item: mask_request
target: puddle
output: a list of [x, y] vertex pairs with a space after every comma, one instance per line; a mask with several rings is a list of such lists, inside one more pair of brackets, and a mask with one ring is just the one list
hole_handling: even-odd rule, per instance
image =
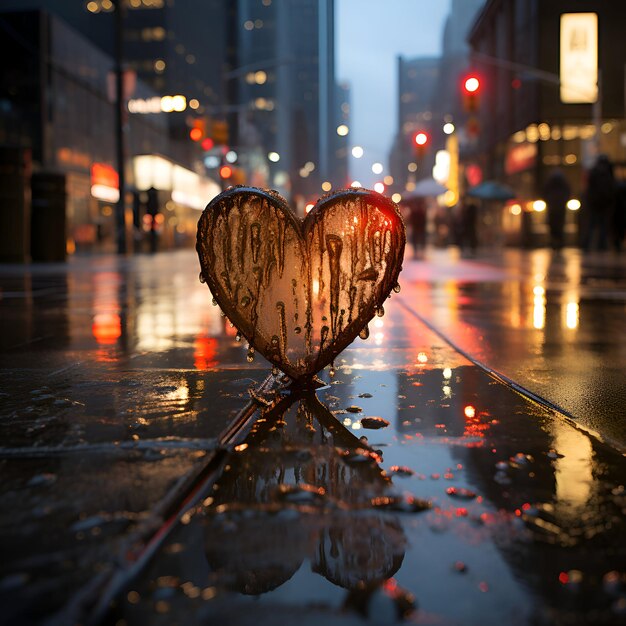
[[[412, 368], [383, 372], [360, 371], [357, 379], [338, 370], [336, 384], [291, 405], [283, 415], [266, 414], [257, 421], [240, 452], [234, 452], [211, 495], [175, 534], [133, 588], [139, 599], [134, 605], [124, 599], [113, 614], [133, 623], [161, 615], [188, 623], [219, 618], [227, 608], [233, 624], [250, 624], [275, 612], [303, 617], [310, 608], [332, 623], [350, 623], [356, 615], [381, 625], [403, 619], [422, 624], [601, 624], [619, 621], [624, 596], [622, 511], [626, 498], [619, 476], [623, 477], [624, 460], [609, 448], [540, 409], [471, 365], [440, 368]], [[350, 397], [367, 395], [367, 411], [391, 421], [389, 427], [374, 431], [362, 429], [360, 413], [334, 415], [326, 404], [350, 407]], [[164, 576], [176, 581], [166, 605], [157, 605], [158, 583]]]

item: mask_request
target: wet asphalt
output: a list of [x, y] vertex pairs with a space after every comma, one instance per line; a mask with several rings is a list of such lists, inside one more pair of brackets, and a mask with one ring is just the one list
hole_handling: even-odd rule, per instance
[[0, 267], [0, 465], [4, 479], [0, 487], [0, 597], [3, 623], [224, 624], [414, 623], [427, 624], [616, 624], [626, 622], [625, 469], [624, 446], [626, 261], [610, 254], [584, 257], [577, 250], [488, 253], [466, 260], [453, 250], [429, 250], [425, 260], [406, 260], [400, 283], [403, 290], [385, 305], [386, 315], [371, 322], [368, 341], [357, 340], [338, 358], [336, 377], [320, 374], [326, 385], [315, 393], [288, 393], [259, 356], [249, 364], [245, 349], [198, 279], [198, 261], [192, 250], [135, 257], [76, 257], [66, 264]]

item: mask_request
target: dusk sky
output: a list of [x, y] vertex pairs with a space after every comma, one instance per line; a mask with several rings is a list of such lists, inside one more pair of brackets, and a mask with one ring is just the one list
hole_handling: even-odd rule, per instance
[[351, 176], [369, 188], [382, 177], [372, 174], [371, 164], [378, 161], [383, 164], [387, 173], [388, 155], [397, 126], [397, 55], [408, 57], [440, 55], [443, 27], [450, 8], [450, 0], [336, 0], [336, 24], [337, 74], [339, 81], [350, 83], [351, 101], [350, 146], [361, 145], [365, 154], [359, 159], [349, 156]]

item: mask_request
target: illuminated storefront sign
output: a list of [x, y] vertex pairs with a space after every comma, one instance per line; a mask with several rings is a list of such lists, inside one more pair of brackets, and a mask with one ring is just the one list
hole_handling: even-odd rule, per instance
[[505, 171], [508, 175], [523, 171], [528, 169], [534, 165], [536, 161], [538, 151], [536, 143], [524, 143], [510, 146], [507, 152], [505, 160]]
[[130, 113], [147, 114], [154, 114], [164, 112], [168, 113], [173, 112], [183, 112], [187, 107], [187, 102], [185, 96], [181, 95], [167, 95], [162, 97], [157, 96], [145, 99], [137, 98], [128, 101], [128, 109]]
[[140, 155], [133, 158], [133, 165], [135, 185], [138, 190], [146, 190], [153, 187], [159, 190], [170, 191], [173, 201], [192, 208], [202, 210], [214, 196], [218, 194], [221, 190], [220, 186], [214, 181], [203, 177], [192, 171], [182, 167], [161, 156], [155, 155]]
[[96, 198], [108, 202], [117, 202], [119, 199], [119, 179], [117, 171], [109, 164], [94, 162], [91, 167], [91, 195]]
[[598, 19], [596, 13], [568, 13], [561, 15], [560, 30], [560, 98], [563, 103], [593, 103], [597, 101], [598, 95]]

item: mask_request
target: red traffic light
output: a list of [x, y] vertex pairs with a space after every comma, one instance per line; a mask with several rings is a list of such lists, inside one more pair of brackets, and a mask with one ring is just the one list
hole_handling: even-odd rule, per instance
[[429, 140], [428, 134], [422, 131], [418, 132], [414, 135], [414, 141], [417, 146], [422, 147], [426, 146]]
[[233, 172], [231, 167], [227, 165], [222, 165], [219, 170], [219, 176], [223, 179], [227, 179], [231, 177]]
[[466, 93], [470, 94], [474, 94], [479, 91], [480, 85], [480, 81], [477, 76], [471, 75], [466, 78], [463, 84], [464, 90], [465, 88]]
[[475, 74], [470, 74], [465, 76], [462, 82], [462, 89], [463, 107], [466, 112], [471, 113], [475, 113], [479, 107], [479, 103], [481, 87], [480, 79]]
[[203, 150], [207, 151], [211, 150], [214, 146], [214, 142], [212, 138], [208, 137], [207, 137], [202, 140], [202, 141], [201, 145]]

